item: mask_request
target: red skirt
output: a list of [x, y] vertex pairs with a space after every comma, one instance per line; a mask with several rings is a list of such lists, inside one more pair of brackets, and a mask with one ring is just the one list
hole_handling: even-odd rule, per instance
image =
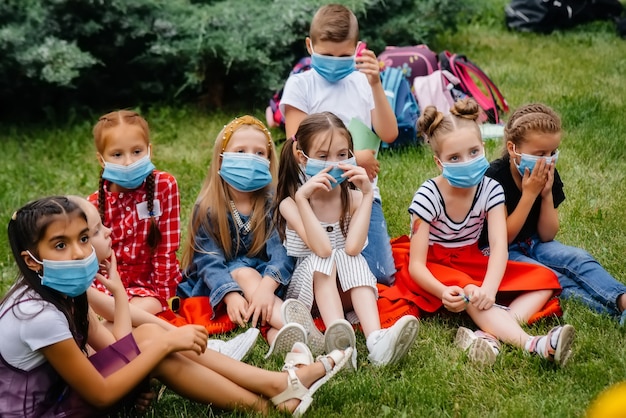
[[[480, 251], [477, 245], [455, 248], [447, 248], [436, 244], [429, 247], [426, 266], [435, 277], [444, 285], [465, 287], [469, 284], [481, 286], [486, 272], [489, 258]], [[507, 305], [521, 293], [538, 290], [553, 290], [556, 296], [560, 292], [561, 287], [555, 274], [547, 268], [539, 265], [512, 261], [508, 261], [499, 289], [496, 302]], [[397, 270], [395, 283], [382, 296], [391, 300], [408, 299], [423, 311], [432, 313], [437, 311], [443, 307], [441, 299], [429, 293], [420, 287], [409, 275], [409, 262], [410, 240], [405, 236], [392, 240], [392, 248]], [[560, 309], [554, 299], [543, 308], [549, 310], [543, 316], [560, 313]], [[535, 315], [529, 322], [539, 319]]]

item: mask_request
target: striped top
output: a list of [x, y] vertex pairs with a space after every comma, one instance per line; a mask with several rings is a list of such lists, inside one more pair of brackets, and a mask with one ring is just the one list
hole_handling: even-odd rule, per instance
[[498, 182], [485, 176], [477, 187], [472, 205], [464, 219], [459, 222], [454, 221], [448, 216], [444, 199], [433, 178], [423, 183], [414, 195], [413, 200], [408, 210], [410, 214], [415, 214], [430, 225], [429, 244], [436, 243], [449, 248], [455, 248], [470, 245], [477, 242], [484, 224], [487, 212], [499, 205], [504, 204], [505, 200], [503, 189]]

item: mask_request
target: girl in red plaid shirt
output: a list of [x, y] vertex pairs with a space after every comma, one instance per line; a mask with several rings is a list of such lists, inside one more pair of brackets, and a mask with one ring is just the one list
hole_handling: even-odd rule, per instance
[[175, 295], [176, 288], [182, 277], [176, 254], [180, 241], [180, 200], [177, 182], [171, 174], [156, 170], [150, 159], [151, 149], [148, 124], [144, 118], [132, 111], [123, 110], [109, 113], [101, 117], [95, 125], [93, 131], [98, 160], [102, 168], [98, 191], [89, 196], [89, 200], [99, 209], [103, 224], [112, 229], [113, 246], [118, 262], [118, 269], [131, 302], [144, 310], [155, 314], [167, 308], [167, 301]]

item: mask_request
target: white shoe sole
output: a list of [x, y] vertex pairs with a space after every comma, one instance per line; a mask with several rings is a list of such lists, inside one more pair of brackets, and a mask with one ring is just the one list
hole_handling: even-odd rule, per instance
[[[557, 343], [557, 346], [555, 351], [554, 358], [555, 363], [561, 367], [565, 366], [569, 360], [572, 354], [571, 348], [575, 335], [575, 329], [570, 325], [564, 325], [561, 330]], [[548, 344], [551, 342], [547, 342]]]
[[265, 354], [265, 359], [267, 359], [272, 355], [276, 354], [281, 356], [284, 355], [290, 351], [296, 342], [302, 342], [307, 345], [306, 333], [305, 329], [300, 325], [295, 323], [291, 323], [285, 325], [279, 330], [266, 355]]
[[322, 334], [316, 326], [309, 310], [306, 306], [296, 299], [286, 299], [281, 306], [281, 314], [284, 324], [294, 322], [303, 326], [307, 333], [307, 339], [309, 347], [314, 355], [318, 355], [323, 353], [325, 348], [325, 341], [324, 334]]
[[368, 356], [370, 362], [377, 366], [382, 366], [394, 364], [400, 361], [408, 352], [415, 340], [419, 330], [419, 321], [414, 316], [404, 316], [397, 321], [387, 332], [391, 335], [395, 336], [395, 340], [390, 342], [389, 346], [391, 350], [391, 354], [387, 356], [381, 361], [377, 361], [370, 356]]
[[324, 336], [325, 338], [325, 344], [326, 352], [329, 353], [336, 349], [340, 350], [344, 350], [349, 347], [353, 348], [352, 357], [351, 362], [347, 363], [355, 370], [357, 369], [356, 358], [356, 339], [353, 327], [349, 322], [344, 319], [338, 319], [329, 325]]

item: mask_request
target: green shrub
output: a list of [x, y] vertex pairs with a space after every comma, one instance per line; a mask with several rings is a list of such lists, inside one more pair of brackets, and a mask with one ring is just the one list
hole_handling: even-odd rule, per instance
[[[230, 102], [258, 105], [266, 100], [283, 82], [294, 62], [305, 53], [304, 42], [313, 13], [324, 2], [317, 0], [235, 1], [127, 0], [5, 0], [0, 6], [0, 92], [4, 99], [2, 113], [43, 109], [54, 111], [85, 106], [93, 108], [132, 106], [144, 102], [198, 99], [217, 106]], [[459, 6], [455, 0], [354, 0], [342, 1], [358, 15], [362, 36], [377, 53], [387, 44], [400, 45], [432, 41], [437, 33], [454, 29], [460, 16], [467, 16], [467, 6]]]

